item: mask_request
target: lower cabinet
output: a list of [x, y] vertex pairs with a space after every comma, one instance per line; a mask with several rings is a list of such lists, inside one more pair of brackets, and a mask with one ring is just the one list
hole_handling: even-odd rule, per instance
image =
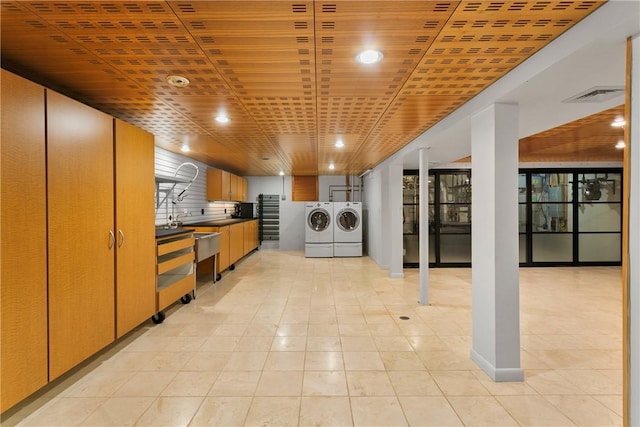
[[221, 272], [227, 269], [231, 265], [230, 258], [230, 237], [229, 226], [223, 227], [214, 227], [213, 231], [220, 232], [220, 252], [217, 258], [217, 272]]
[[244, 223], [237, 223], [229, 226], [229, 236], [230, 244], [229, 248], [230, 260], [230, 264], [233, 265], [244, 256]]
[[258, 247], [258, 220], [252, 220], [243, 223], [244, 227], [244, 253], [246, 254], [252, 251]]
[[201, 226], [189, 227], [195, 229], [196, 232], [220, 232], [220, 251], [216, 257], [216, 271], [220, 273], [233, 265], [243, 257], [258, 247], [258, 220], [250, 220], [224, 226]]

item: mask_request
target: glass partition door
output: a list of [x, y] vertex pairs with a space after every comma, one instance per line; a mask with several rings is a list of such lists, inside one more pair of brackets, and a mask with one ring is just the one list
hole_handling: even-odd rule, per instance
[[[519, 257], [521, 265], [533, 266], [558, 265], [619, 265], [621, 260], [621, 216], [622, 208], [621, 169], [522, 169], [518, 176]], [[431, 170], [429, 178], [429, 261], [431, 266], [471, 266], [471, 170]], [[404, 199], [404, 262], [407, 267], [419, 266], [419, 191], [417, 171], [405, 171], [403, 195]]]

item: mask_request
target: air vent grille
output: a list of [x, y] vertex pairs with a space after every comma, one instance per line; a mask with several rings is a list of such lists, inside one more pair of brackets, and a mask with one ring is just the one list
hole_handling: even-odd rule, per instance
[[624, 94], [625, 90], [624, 86], [596, 86], [564, 100], [563, 103], [600, 103], [617, 97]]

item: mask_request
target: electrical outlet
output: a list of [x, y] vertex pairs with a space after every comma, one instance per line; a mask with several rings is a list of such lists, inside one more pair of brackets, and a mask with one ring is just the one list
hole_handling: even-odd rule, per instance
[[205, 210], [203, 207], [201, 210], [201, 214], [204, 215], [205, 211]]

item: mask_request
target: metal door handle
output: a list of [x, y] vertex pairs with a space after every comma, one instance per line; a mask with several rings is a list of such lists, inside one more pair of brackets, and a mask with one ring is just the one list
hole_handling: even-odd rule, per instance
[[123, 232], [120, 228], [118, 231], [120, 237], [120, 241], [118, 245], [119, 248], [122, 247], [125, 242], [125, 237]]
[[113, 249], [113, 248], [115, 244], [115, 235], [113, 231], [114, 230], [109, 230], [109, 238], [110, 236], [109, 243], [109, 249]]

